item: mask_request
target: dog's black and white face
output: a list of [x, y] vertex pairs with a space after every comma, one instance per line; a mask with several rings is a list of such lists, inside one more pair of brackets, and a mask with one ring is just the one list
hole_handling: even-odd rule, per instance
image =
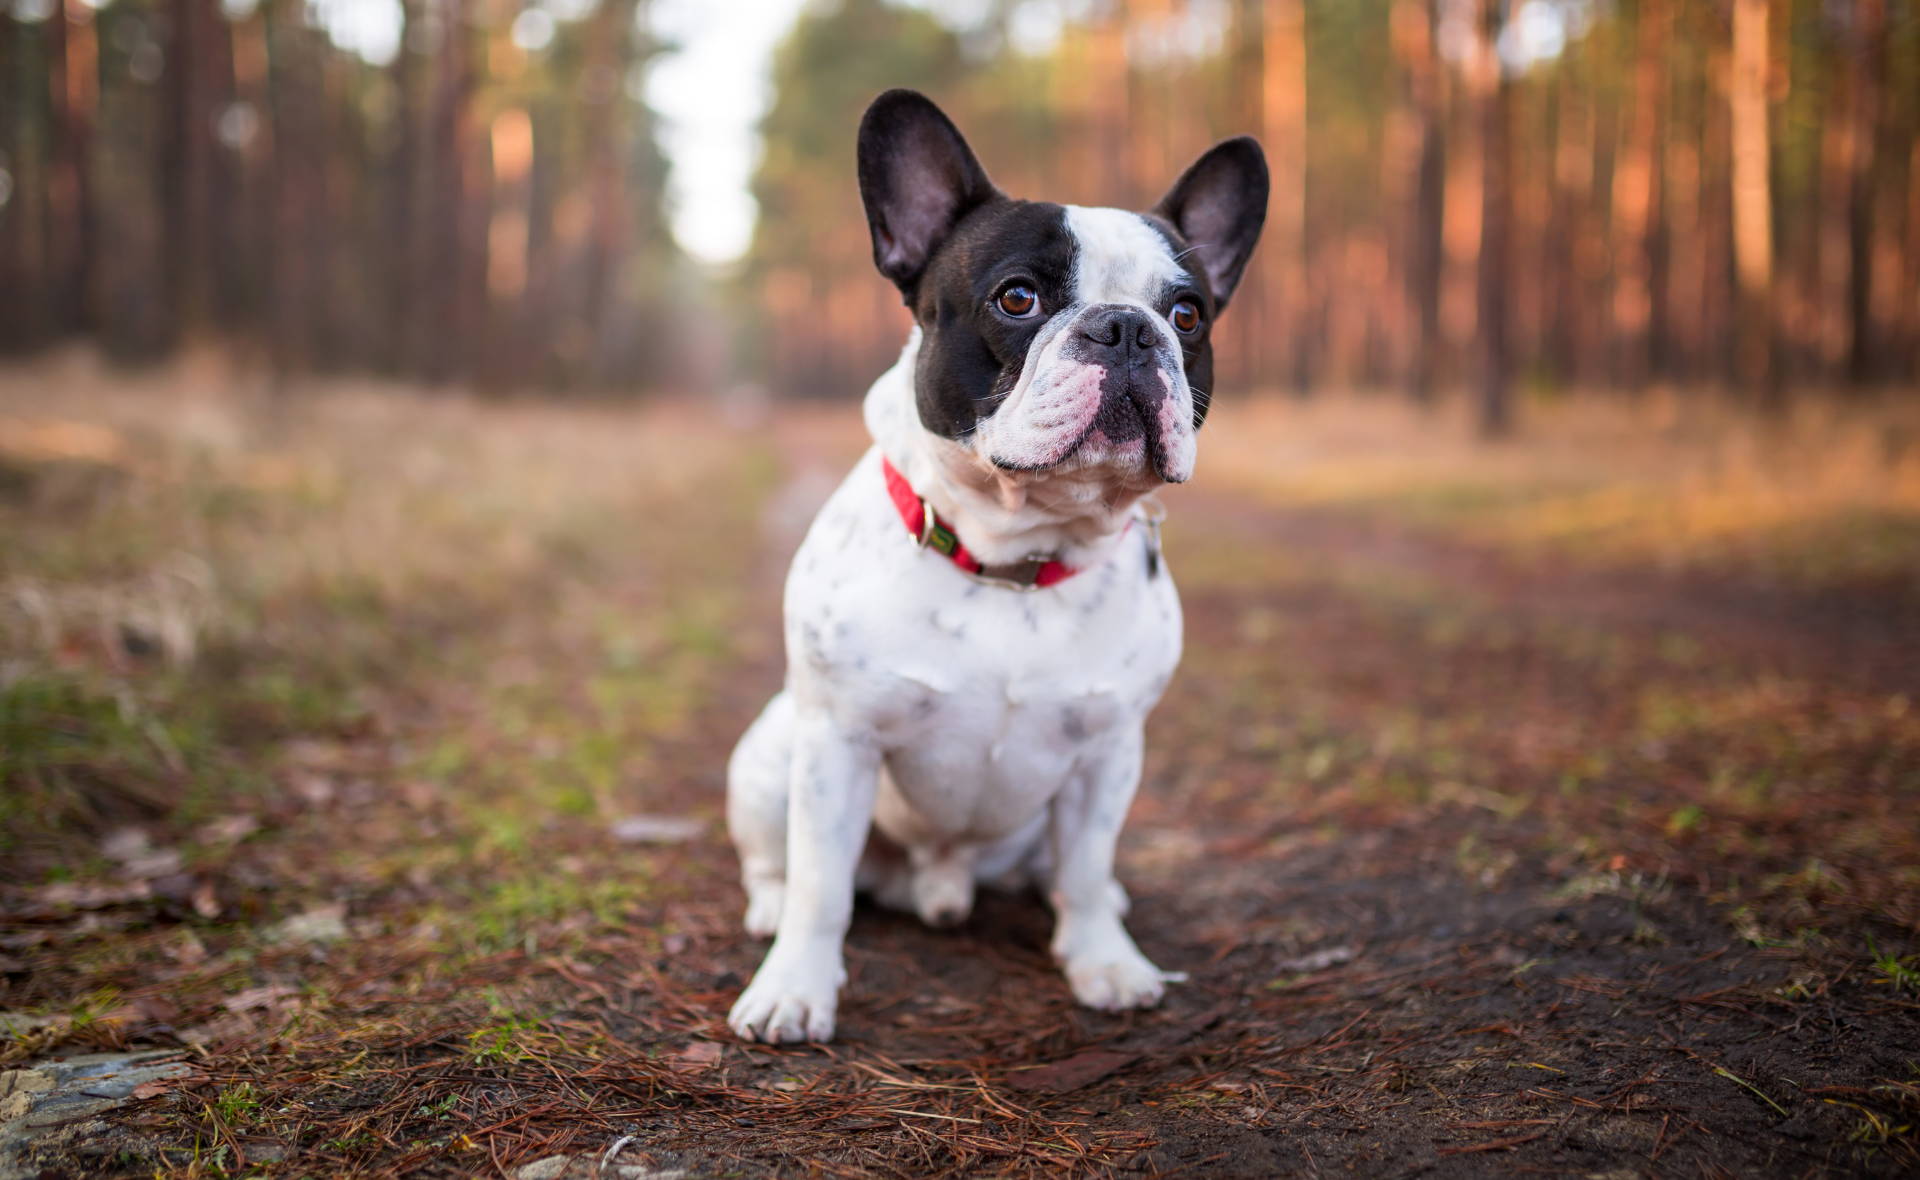
[[1150, 213], [1010, 199], [995, 188], [953, 124], [924, 95], [896, 89], [874, 101], [859, 130], [859, 177], [879, 269], [899, 286], [922, 334], [914, 372], [918, 415], [924, 429], [964, 447], [1002, 473], [1088, 471], [1136, 489], [1188, 479], [1212, 386], [1211, 328], [1242, 273], [1264, 221], [1269, 179], [1260, 146], [1249, 138], [1228, 139], [1201, 156]]

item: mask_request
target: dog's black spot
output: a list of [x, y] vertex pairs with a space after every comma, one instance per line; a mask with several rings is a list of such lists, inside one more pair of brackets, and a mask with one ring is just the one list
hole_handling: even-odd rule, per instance
[[1061, 725], [1062, 733], [1065, 739], [1071, 742], [1080, 742], [1088, 737], [1087, 723], [1078, 710], [1071, 706], [1067, 706], [1062, 710]]
[[[916, 289], [913, 310], [923, 335], [915, 370], [916, 405], [924, 428], [946, 438], [962, 438], [993, 410], [1016, 384], [1029, 348], [1050, 314], [1071, 302], [1070, 281], [1076, 248], [1061, 205], [996, 197], [963, 216], [933, 258]], [[992, 302], [1006, 284], [1016, 279], [1032, 284], [1040, 298], [1041, 314], [1016, 321], [998, 312]]]

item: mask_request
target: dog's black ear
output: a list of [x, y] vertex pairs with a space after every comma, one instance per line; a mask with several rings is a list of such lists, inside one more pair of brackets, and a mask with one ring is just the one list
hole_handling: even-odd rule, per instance
[[954, 124], [932, 101], [916, 91], [895, 88], [882, 94], [870, 105], [861, 122], [858, 137], [858, 178], [871, 233], [875, 263], [879, 270], [898, 285], [909, 303], [929, 258], [961, 216], [998, 193]]
[[1217, 307], [1224, 307], [1237, 284], [1257, 242], [1265, 219], [1269, 193], [1269, 174], [1262, 149], [1256, 140], [1244, 136], [1221, 141], [1191, 165], [1152, 211], [1173, 224], [1190, 245], [1207, 276]]

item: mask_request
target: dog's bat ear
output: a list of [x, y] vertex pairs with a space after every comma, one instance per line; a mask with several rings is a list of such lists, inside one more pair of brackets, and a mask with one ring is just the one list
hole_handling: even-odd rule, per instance
[[858, 135], [858, 178], [872, 237], [874, 260], [879, 270], [898, 285], [910, 305], [920, 277], [934, 250], [964, 214], [998, 193], [952, 121], [930, 100], [916, 91], [895, 88], [877, 97], [863, 116]]
[[1207, 277], [1217, 308], [1225, 306], [1239, 280], [1257, 242], [1266, 216], [1270, 182], [1264, 154], [1257, 140], [1243, 136], [1220, 142], [1200, 157], [1174, 184], [1152, 212], [1173, 224], [1188, 243]]

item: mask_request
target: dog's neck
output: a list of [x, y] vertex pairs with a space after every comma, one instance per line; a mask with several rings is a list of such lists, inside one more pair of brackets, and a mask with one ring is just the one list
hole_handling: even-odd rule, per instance
[[925, 429], [920, 422], [914, 386], [920, 331], [915, 327], [897, 363], [875, 382], [864, 400], [863, 415], [876, 445], [980, 560], [989, 564], [1017, 562], [1033, 554], [1050, 554], [1079, 569], [1105, 559], [1125, 531], [1140, 498], [1158, 486], [1158, 482], [1102, 466], [1059, 472], [1010, 472], [998, 468], [964, 441], [948, 440]]

